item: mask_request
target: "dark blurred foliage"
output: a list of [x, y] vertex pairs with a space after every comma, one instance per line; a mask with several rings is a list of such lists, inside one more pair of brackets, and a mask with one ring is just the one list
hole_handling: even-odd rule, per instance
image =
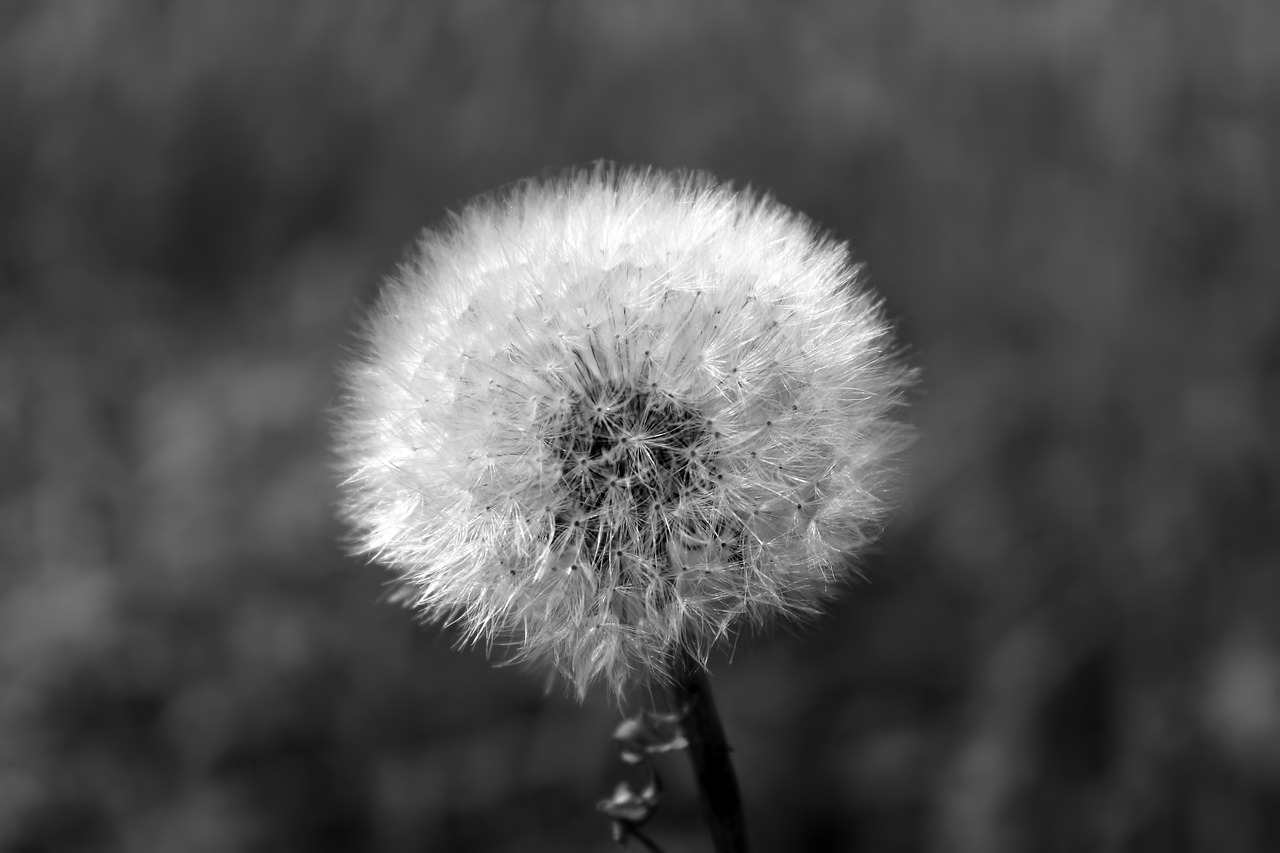
[[[619, 773], [608, 737], [618, 711], [600, 694], [581, 707], [531, 673], [493, 667], [384, 601], [384, 573], [343, 555], [325, 438], [333, 369], [354, 313], [416, 235], [479, 190], [596, 158], [698, 168], [768, 189], [854, 244], [925, 373], [913, 499], [839, 607], [811, 628], [745, 639], [713, 667], [759, 851], [1263, 851], [1280, 849], [1280, 565], [1277, 431], [1280, 379], [1280, 7], [1265, 0], [800, 3], [772, 8], [677, 2], [220, 2], [216, 0], [10, 0], [0, 10], [0, 850], [11, 851], [548, 851], [609, 849], [606, 822], [591, 810]], [[654, 834], [671, 852], [707, 849], [687, 771], [674, 760]]]

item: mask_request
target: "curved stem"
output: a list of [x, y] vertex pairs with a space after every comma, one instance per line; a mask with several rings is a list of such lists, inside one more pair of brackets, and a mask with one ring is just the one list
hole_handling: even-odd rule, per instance
[[652, 853], [663, 853], [662, 849], [651, 839], [637, 828], [631, 828], [628, 832], [629, 837], [634, 838], [640, 842], [644, 848]]
[[740, 793], [730, 757], [730, 751], [716, 707], [704, 667], [682, 647], [676, 653], [673, 668], [674, 685], [673, 694], [677, 711], [683, 713], [682, 730], [688, 742], [688, 751], [698, 784], [704, 817], [709, 827], [716, 853], [745, 853], [748, 849]]

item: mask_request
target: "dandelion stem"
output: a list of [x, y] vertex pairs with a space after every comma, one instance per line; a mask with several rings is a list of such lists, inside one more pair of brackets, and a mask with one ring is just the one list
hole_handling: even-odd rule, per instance
[[695, 772], [705, 819], [709, 827], [716, 853], [747, 853], [745, 825], [739, 789], [722, 723], [716, 708], [704, 666], [681, 647], [676, 654], [673, 671], [675, 681], [673, 691], [676, 708], [684, 713], [682, 729], [688, 742], [687, 750]]
[[663, 853], [662, 848], [658, 846], [655, 842], [637, 828], [632, 827], [628, 833], [629, 837], [634, 838], [639, 841], [644, 848], [651, 853]]

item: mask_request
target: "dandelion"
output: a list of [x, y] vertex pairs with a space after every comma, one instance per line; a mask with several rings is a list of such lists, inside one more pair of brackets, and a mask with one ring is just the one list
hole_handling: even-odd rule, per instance
[[847, 249], [777, 202], [695, 175], [600, 168], [546, 181], [529, 181], [470, 205], [446, 228], [426, 234], [414, 259], [391, 278], [366, 321], [360, 354], [347, 366], [339, 442], [347, 516], [357, 548], [397, 570], [400, 598], [430, 617], [455, 622], [469, 640], [505, 644], [516, 657], [547, 661], [583, 694], [598, 679], [620, 694], [634, 682], [668, 681], [675, 711], [633, 718], [615, 736], [623, 759], [646, 767], [648, 781], [638, 793], [625, 784], [597, 806], [613, 823], [615, 838], [658, 849], [642, 830], [658, 804], [660, 787], [650, 756], [673, 749], [688, 750], [717, 851], [746, 851], [745, 829], [728, 747], [704, 671], [711, 648], [737, 628], [819, 611], [877, 532], [891, 504], [895, 461], [909, 434], [895, 414], [914, 375], [894, 354], [890, 330], [876, 300], [861, 288]]
[[365, 324], [361, 351], [347, 368], [339, 428], [346, 514], [358, 549], [397, 571], [401, 599], [430, 617], [455, 621], [467, 639], [508, 646], [517, 658], [547, 661], [582, 693], [598, 679], [620, 692], [636, 682], [669, 678], [675, 653], [703, 663], [714, 644], [737, 628], [819, 611], [880, 527], [891, 504], [894, 463], [908, 433], [894, 415], [912, 375], [894, 354], [890, 330], [876, 299], [862, 289], [846, 247], [819, 234], [809, 221], [769, 198], [735, 190], [702, 175], [603, 168], [523, 184], [470, 204], [445, 228], [425, 234], [415, 258], [390, 279]]

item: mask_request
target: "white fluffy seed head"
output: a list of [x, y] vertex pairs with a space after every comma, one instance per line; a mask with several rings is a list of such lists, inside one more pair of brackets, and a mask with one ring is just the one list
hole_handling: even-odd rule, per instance
[[338, 419], [344, 505], [358, 548], [398, 572], [401, 597], [429, 616], [456, 621], [469, 639], [508, 644], [517, 657], [547, 660], [582, 694], [599, 677], [620, 693], [631, 682], [662, 676], [677, 644], [704, 660], [714, 643], [735, 627], [817, 610], [882, 523], [892, 500], [894, 462], [910, 433], [894, 416], [913, 374], [893, 355], [889, 329], [875, 300], [860, 288], [845, 246], [818, 235], [808, 221], [767, 198], [736, 191], [705, 176], [599, 168], [548, 181], [531, 181], [471, 204], [446, 228], [425, 234], [415, 258], [388, 281], [365, 325], [360, 354], [345, 368], [345, 397]]

